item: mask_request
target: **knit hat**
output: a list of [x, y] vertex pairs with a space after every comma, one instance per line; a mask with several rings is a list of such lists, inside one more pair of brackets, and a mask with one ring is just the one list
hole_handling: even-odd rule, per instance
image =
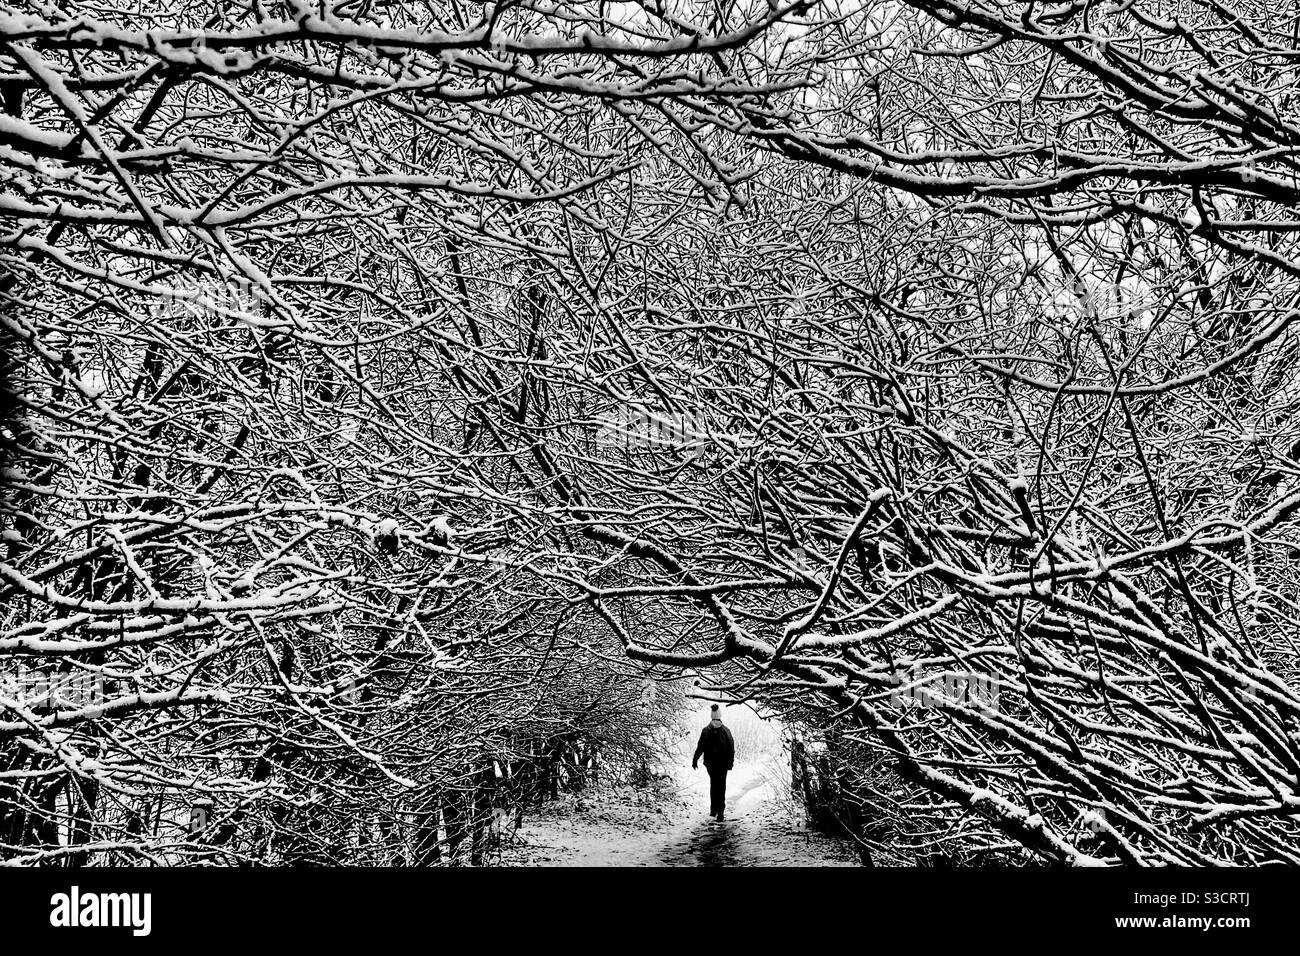
[[710, 720], [714, 719], [721, 720], [721, 712], [719, 707], [716, 703], [711, 706]]

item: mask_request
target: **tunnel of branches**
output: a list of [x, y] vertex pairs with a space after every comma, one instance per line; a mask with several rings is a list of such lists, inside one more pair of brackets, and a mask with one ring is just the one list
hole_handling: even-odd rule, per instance
[[0, 861], [36, 864], [483, 863], [492, 831], [560, 791], [646, 775], [688, 699], [746, 702], [790, 729], [793, 788], [888, 862], [1199, 865], [1300, 862], [1300, 684], [1296, 661], [1300, 420], [1297, 416], [1297, 14], [1284, 5], [1166, 0], [1045, 5], [1007, 0], [499, 2], [53, 0], [0, 5]]

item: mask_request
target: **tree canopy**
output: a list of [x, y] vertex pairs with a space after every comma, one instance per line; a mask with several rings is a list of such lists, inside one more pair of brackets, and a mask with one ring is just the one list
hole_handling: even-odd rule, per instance
[[1278, 5], [1181, 0], [1115, 2], [501, 2], [51, 0], [0, 4], [0, 309], [5, 378], [0, 536], [0, 857], [24, 862], [441, 859], [439, 827], [561, 741], [598, 740], [632, 762], [672, 705], [676, 677], [841, 733], [894, 768], [953, 841], [1016, 844], [1057, 863], [1300, 863], [1300, 701], [1296, 657], [1300, 421], [1296, 418], [1296, 101], [1300, 16]]

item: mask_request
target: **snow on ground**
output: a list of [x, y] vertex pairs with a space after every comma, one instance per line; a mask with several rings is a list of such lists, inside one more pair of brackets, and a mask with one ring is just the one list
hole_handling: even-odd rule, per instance
[[691, 770], [689, 752], [683, 752], [655, 785], [639, 789], [628, 786], [592, 788], [545, 804], [530, 816], [502, 850], [501, 865], [518, 866], [856, 866], [859, 861], [852, 844], [806, 828], [801, 810], [789, 795], [788, 764], [784, 750], [775, 747], [736, 764], [728, 779], [726, 819], [720, 824], [707, 816], [709, 779], [704, 769]]

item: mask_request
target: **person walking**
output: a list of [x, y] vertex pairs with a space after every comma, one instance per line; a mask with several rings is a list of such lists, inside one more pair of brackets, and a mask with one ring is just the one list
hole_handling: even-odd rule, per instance
[[715, 703], [711, 708], [711, 720], [701, 733], [692, 763], [692, 768], [697, 769], [701, 756], [710, 778], [710, 816], [721, 822], [724, 818], [726, 778], [734, 763], [734, 740], [730, 731], [723, 723], [719, 706]]

